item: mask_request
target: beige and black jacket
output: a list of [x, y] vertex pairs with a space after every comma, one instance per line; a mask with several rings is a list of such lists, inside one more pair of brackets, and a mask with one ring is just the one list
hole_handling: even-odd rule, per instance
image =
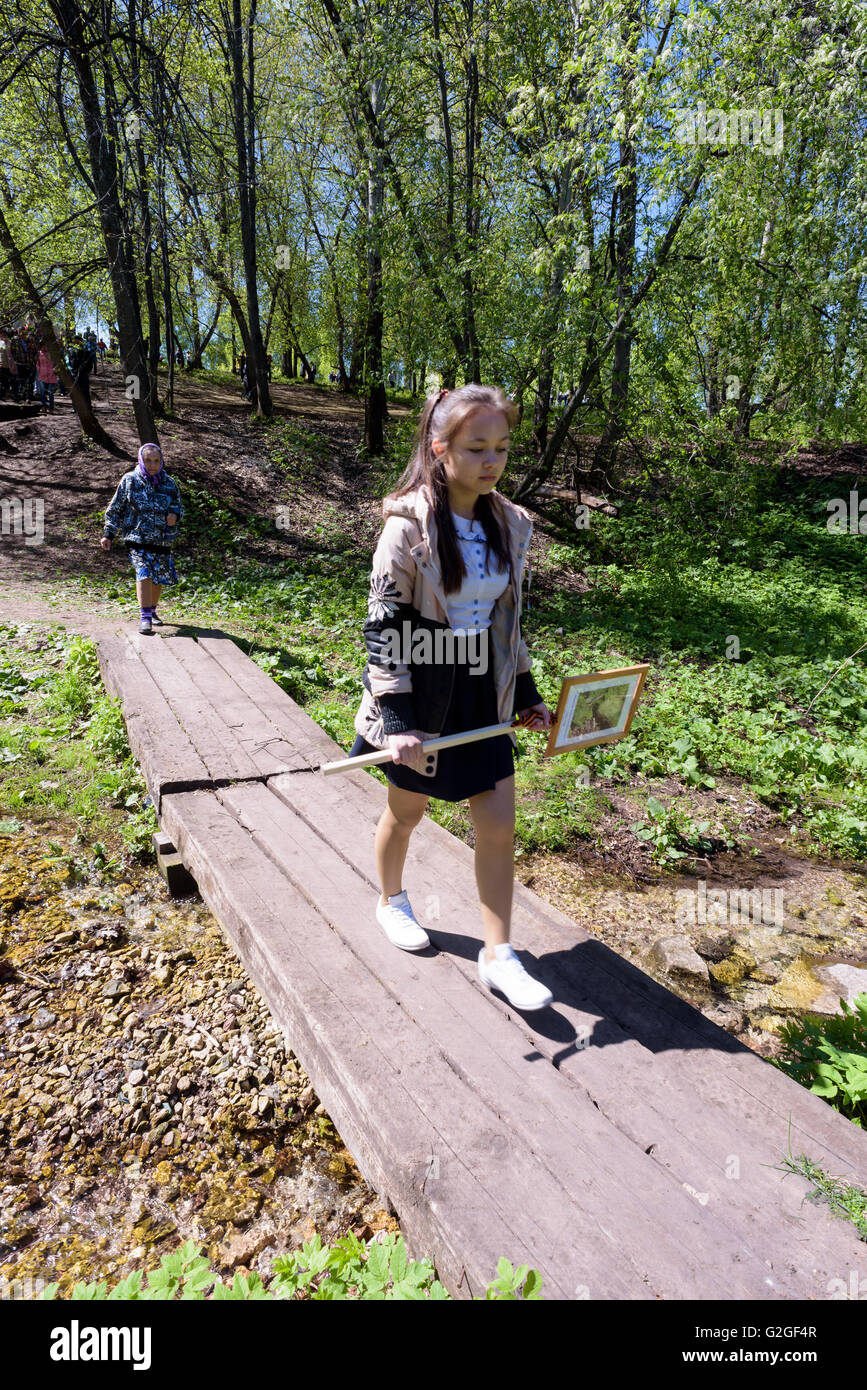
[[[396, 648], [388, 645], [388, 636], [409, 620], [414, 630], [448, 628], [449, 622], [438, 557], [436, 519], [425, 487], [396, 499], [385, 500], [385, 523], [373, 559], [364, 637], [369, 657], [363, 675], [364, 694], [355, 719], [355, 731], [374, 747], [385, 747], [388, 734], [418, 729], [424, 738], [435, 738], [441, 731], [449, 705], [454, 677], [453, 664], [420, 664], [391, 659]], [[509, 722], [515, 711], [542, 701], [530, 673], [530, 659], [520, 631], [521, 585], [533, 524], [526, 511], [494, 491], [490, 499], [507, 534], [511, 566], [510, 583], [493, 607], [488, 635], [488, 655], [493, 670], [499, 722]], [[430, 777], [436, 774], [437, 754], [432, 754], [421, 771]]]

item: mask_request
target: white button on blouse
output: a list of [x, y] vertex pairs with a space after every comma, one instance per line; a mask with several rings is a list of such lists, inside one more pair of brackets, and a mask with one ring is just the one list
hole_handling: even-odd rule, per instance
[[493, 605], [509, 585], [509, 569], [491, 568], [498, 566], [497, 557], [491, 552], [487, 565], [485, 559], [485, 535], [480, 522], [468, 520], [451, 512], [467, 573], [460, 589], [446, 596], [446, 606], [450, 627], [456, 631], [486, 628], [490, 626]]

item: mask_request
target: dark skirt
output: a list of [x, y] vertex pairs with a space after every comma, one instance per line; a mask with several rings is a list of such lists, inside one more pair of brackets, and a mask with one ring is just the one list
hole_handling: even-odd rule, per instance
[[[400, 788], [446, 801], [457, 802], [495, 788], [497, 782], [514, 775], [515, 750], [509, 735], [503, 734], [477, 742], [438, 750], [437, 775], [428, 778], [408, 767], [392, 762], [379, 765], [389, 781]], [[498, 723], [496, 692], [492, 668], [482, 675], [473, 675], [467, 663], [456, 663], [452, 699], [441, 732], [442, 736]], [[359, 734], [349, 754], [352, 758], [376, 750]]]

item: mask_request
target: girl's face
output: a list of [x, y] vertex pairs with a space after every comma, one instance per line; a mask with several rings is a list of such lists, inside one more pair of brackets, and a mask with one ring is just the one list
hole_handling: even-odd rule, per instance
[[154, 449], [143, 451], [142, 460], [147, 471], [150, 475], [154, 475], [159, 471], [161, 464], [161, 457], [158, 451]]
[[431, 445], [437, 455], [443, 457], [444, 470], [453, 502], [466, 503], [482, 494], [486, 495], [494, 490], [506, 466], [509, 441], [508, 423], [504, 411], [485, 407], [474, 411], [465, 421], [448, 446], [434, 436]]

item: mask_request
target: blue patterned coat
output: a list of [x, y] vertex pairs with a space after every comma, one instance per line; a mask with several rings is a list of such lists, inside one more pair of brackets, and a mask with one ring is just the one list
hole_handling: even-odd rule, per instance
[[[104, 537], [112, 538], [119, 532], [123, 540], [146, 548], [150, 545], [169, 546], [174, 543], [178, 530], [178, 523], [184, 514], [178, 486], [166, 472], [156, 484], [144, 479], [136, 467], [123, 476], [105, 513]], [[165, 516], [170, 512], [176, 513], [179, 520], [170, 526]]]

